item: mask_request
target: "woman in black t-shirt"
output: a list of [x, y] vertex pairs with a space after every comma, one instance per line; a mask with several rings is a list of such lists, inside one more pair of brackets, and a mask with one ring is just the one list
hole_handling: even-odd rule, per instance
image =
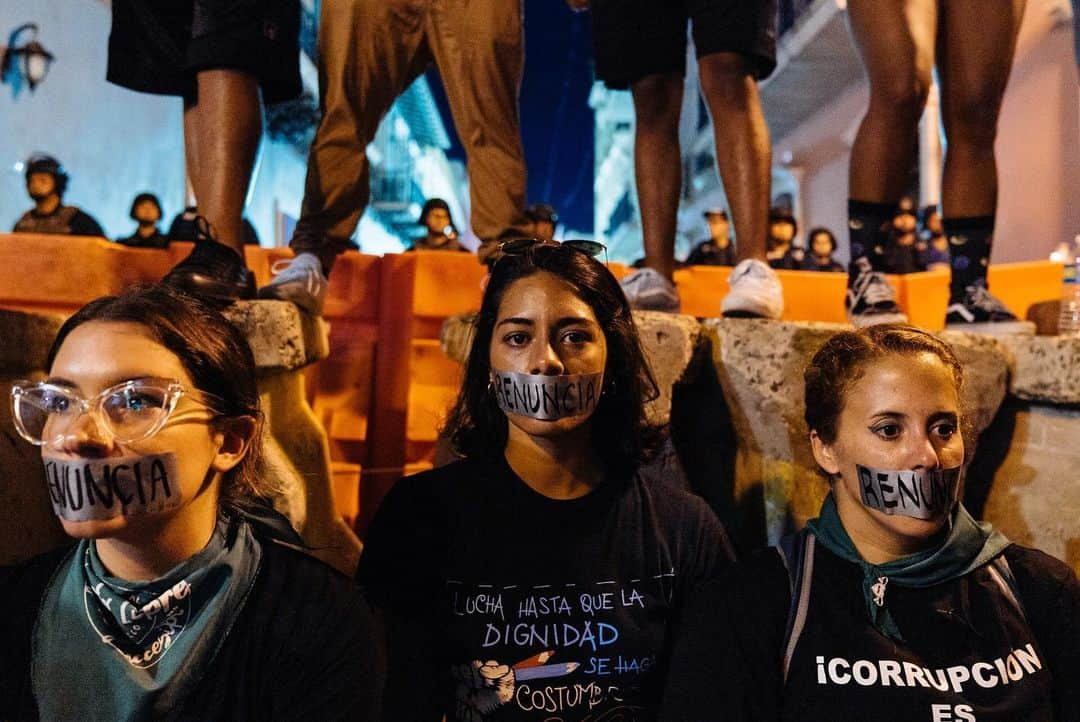
[[603, 248], [583, 242], [541, 243], [530, 239], [503, 244], [485, 291], [460, 394], [445, 430], [464, 460], [399, 481], [385, 499], [372, 524], [358, 573], [387, 629], [389, 669], [383, 712], [388, 720], [518, 720], [653, 719], [661, 690], [669, 641], [689, 592], [728, 562], [729, 550], [719, 523], [701, 499], [641, 477], [637, 468], [655, 444], [656, 432], [647, 419], [645, 402], [657, 393], [626, 300], [612, 274], [586, 252]]
[[879, 326], [834, 335], [816, 354], [805, 373], [806, 418], [813, 455], [832, 485], [821, 512], [796, 539], [744, 560], [723, 583], [706, 585], [692, 603], [675, 651], [661, 718], [667, 720], [816, 720], [832, 722], [1006, 722], [1080, 719], [1080, 584], [1067, 565], [1040, 552], [1015, 545], [985, 523], [975, 523], [958, 499], [964, 450], [960, 401], [961, 368], [949, 346], [926, 332], [903, 326]]
[[273, 489], [258, 472], [262, 418], [251, 350], [239, 330], [213, 308], [166, 286], [150, 286], [94, 300], [63, 324], [48, 356], [49, 379], [16, 383], [11, 394], [17, 433], [42, 449], [46, 488], [55, 514], [74, 544], [0, 571], [0, 718], [7, 720], [374, 720], [378, 685], [372, 616], [352, 581], [295, 548], [304, 542], [262, 497]]

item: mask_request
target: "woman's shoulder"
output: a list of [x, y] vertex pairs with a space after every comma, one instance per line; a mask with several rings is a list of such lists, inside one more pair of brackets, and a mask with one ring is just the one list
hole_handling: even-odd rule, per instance
[[790, 603], [792, 580], [788, 565], [792, 563], [777, 547], [770, 546], [753, 550], [741, 556], [725, 576], [713, 583], [722, 586], [733, 604], [749, 607], [765, 603], [769, 606], [782, 607], [786, 610]]
[[1034, 603], [1056, 599], [1069, 599], [1075, 604], [1080, 604], [1080, 583], [1074, 570], [1066, 563], [1042, 551], [1014, 543], [1008, 546], [1003, 553], [1010, 570], [1015, 578], [1025, 605], [1030, 597]]
[[273, 587], [281, 587], [283, 592], [291, 596], [306, 597], [314, 592], [324, 602], [330, 603], [343, 599], [349, 601], [358, 595], [358, 590], [353, 580], [327, 564], [304, 551], [271, 539], [259, 538], [263, 557], [259, 574]]
[[[245, 616], [249, 630], [268, 635], [289, 647], [299, 644], [310, 647], [326, 643], [313, 641], [313, 637], [371, 638], [373, 626], [370, 608], [356, 583], [332, 567], [302, 551], [271, 540], [261, 540], [262, 556], [259, 572], [245, 605]], [[327, 625], [326, 620], [334, 620], [333, 625]]]
[[474, 486], [477, 480], [489, 478], [496, 470], [496, 463], [479, 459], [458, 459], [444, 465], [402, 477], [393, 486], [388, 496], [407, 497], [414, 503], [425, 498], [433, 500], [446, 498]]

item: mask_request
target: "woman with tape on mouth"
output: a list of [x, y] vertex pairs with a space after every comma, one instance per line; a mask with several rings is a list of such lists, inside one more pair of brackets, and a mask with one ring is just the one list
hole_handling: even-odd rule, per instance
[[949, 346], [929, 333], [909, 327], [889, 325], [836, 334], [815, 354], [805, 373], [805, 414], [813, 455], [832, 487], [819, 514], [799, 536], [744, 560], [723, 584], [707, 585], [693, 604], [675, 651], [662, 720], [825, 720], [830, 722], [1078, 720], [1080, 709], [1080, 586], [1071, 568], [1041, 552], [1015, 545], [986, 523], [975, 523], [959, 501], [960, 473], [964, 458], [961, 399], [962, 369]]
[[350, 580], [292, 547], [303, 544], [284, 518], [259, 499], [270, 490], [258, 472], [262, 419], [251, 351], [242, 335], [216, 310], [167, 286], [150, 286], [90, 302], [62, 325], [48, 357], [48, 381], [16, 383], [11, 398], [18, 433], [41, 447], [53, 509], [76, 544], [0, 571], [0, 717], [7, 719], [373, 719], [377, 683], [370, 611]]
[[591, 256], [603, 247], [589, 242], [552, 243], [526, 239], [504, 243], [485, 291], [459, 397], [444, 430], [464, 459], [397, 482], [372, 521], [358, 573], [385, 625], [389, 660], [384, 715], [393, 720], [507, 720], [654, 719], [671, 634], [689, 592], [728, 564], [730, 550], [719, 522], [700, 498], [644, 478], [637, 470], [659, 440], [645, 413], [645, 403], [657, 393], [624, 295], [612, 274]]

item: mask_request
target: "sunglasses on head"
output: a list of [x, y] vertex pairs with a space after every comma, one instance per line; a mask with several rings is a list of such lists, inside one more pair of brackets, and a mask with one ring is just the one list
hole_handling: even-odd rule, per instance
[[517, 238], [500, 243], [498, 249], [500, 257], [518, 255], [522, 255], [539, 246], [557, 247], [562, 246], [581, 253], [591, 258], [595, 258], [601, 254], [605, 253], [605, 266], [607, 248], [602, 242], [580, 239], [569, 239], [562, 241], [544, 241], [533, 238]]

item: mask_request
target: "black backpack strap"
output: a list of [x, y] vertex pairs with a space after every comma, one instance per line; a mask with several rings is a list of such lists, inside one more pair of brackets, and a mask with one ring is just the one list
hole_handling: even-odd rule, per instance
[[785, 633], [782, 647], [784, 651], [783, 662], [783, 677], [786, 682], [792, 657], [805, 623], [809, 603], [816, 539], [809, 530], [803, 529], [799, 534], [784, 536], [776, 547], [788, 572], [791, 591], [791, 599]]

